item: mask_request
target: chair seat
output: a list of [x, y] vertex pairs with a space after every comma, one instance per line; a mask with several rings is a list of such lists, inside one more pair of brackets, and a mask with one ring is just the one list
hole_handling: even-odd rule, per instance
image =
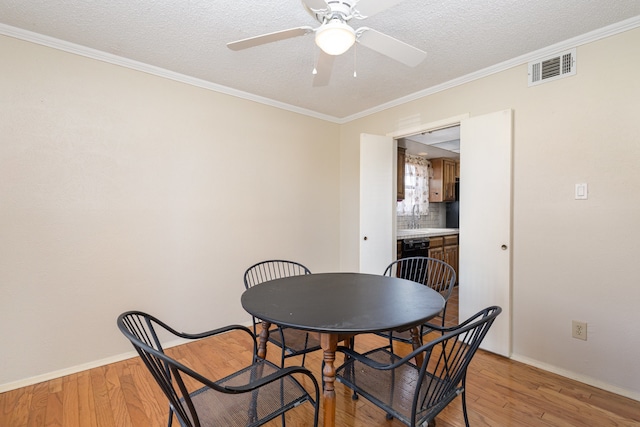
[[[220, 393], [208, 387], [204, 387], [190, 394], [197, 413], [203, 426], [250, 426], [259, 425], [272, 418], [279, 415], [282, 411], [308, 400], [309, 396], [299, 382], [288, 376], [264, 386], [255, 391], [248, 393], [234, 394]], [[279, 367], [267, 361], [252, 365], [216, 382], [219, 386], [239, 386], [249, 384], [278, 371]]]
[[[350, 359], [338, 369], [336, 377], [337, 380], [372, 402], [389, 414], [406, 424], [411, 426], [412, 410], [412, 403], [419, 377], [419, 371], [415, 364], [405, 363], [394, 369], [386, 370], [381, 370], [370, 367], [354, 359]], [[434, 418], [437, 413], [460, 393], [461, 389], [453, 388], [447, 397], [435, 408], [416, 413], [417, 426]], [[366, 357], [382, 364], [389, 365], [394, 363], [402, 358], [384, 348], [380, 348], [364, 354]], [[436, 388], [442, 387], [443, 381], [432, 377], [430, 381], [422, 381], [420, 396], [431, 396]]]
[[[283, 327], [282, 332], [284, 336], [285, 346], [285, 352], [288, 354], [301, 354], [321, 349], [319, 340], [316, 334], [300, 330]], [[277, 328], [275, 329], [271, 329], [269, 335], [269, 341], [273, 343], [279, 347], [283, 346], [280, 333]]]

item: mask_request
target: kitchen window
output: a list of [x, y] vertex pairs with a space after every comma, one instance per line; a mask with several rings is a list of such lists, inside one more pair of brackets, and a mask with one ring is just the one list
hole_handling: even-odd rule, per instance
[[397, 215], [412, 215], [415, 205], [418, 213], [424, 215], [428, 214], [429, 204], [429, 182], [430, 162], [426, 159], [420, 156], [406, 155], [405, 162], [405, 198], [397, 203]]

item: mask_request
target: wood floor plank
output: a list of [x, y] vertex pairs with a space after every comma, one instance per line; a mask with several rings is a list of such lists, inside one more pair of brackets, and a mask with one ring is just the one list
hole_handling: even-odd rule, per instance
[[158, 385], [152, 379], [144, 366], [141, 364], [137, 366], [131, 366], [132, 374], [132, 381], [137, 391], [137, 395], [144, 413], [151, 424], [149, 425], [160, 425], [164, 424], [168, 413], [168, 402], [166, 398], [158, 393]]
[[[588, 400], [582, 401], [575, 400], [569, 396], [547, 387], [541, 386], [538, 390], [541, 394], [548, 397], [548, 400], [556, 403], [555, 408], [561, 408], [557, 411], [547, 411], [545, 415], [552, 413], [559, 418], [566, 419], [572, 419], [579, 423], [583, 423], [587, 425], [594, 419], [602, 419], [598, 427], [614, 427], [624, 425], [625, 421], [624, 417], [590, 404]], [[583, 402], [583, 404], [578, 405], [577, 402]], [[569, 410], [570, 414], [566, 413]]]
[[22, 427], [27, 425], [29, 414], [29, 409], [33, 395], [34, 386], [32, 385], [26, 387], [6, 392], [0, 395], [0, 399], [2, 402], [0, 414], [0, 426]]
[[51, 392], [48, 394], [46, 412], [45, 427], [63, 427], [63, 397], [62, 388], [63, 387], [59, 386], [60, 391], [55, 392]]
[[90, 427], [97, 427], [97, 423], [95, 410], [95, 406], [91, 384], [91, 371], [85, 371], [78, 374], [77, 380], [78, 396], [78, 417], [80, 425]]
[[640, 411], [638, 407], [638, 402], [628, 398], [603, 391], [604, 390], [597, 389], [588, 400], [589, 403], [626, 418], [640, 426]]
[[47, 383], [43, 382], [35, 385], [29, 408], [29, 414], [27, 422], [27, 427], [40, 427], [45, 425], [47, 404], [48, 402], [49, 388]]
[[116, 364], [112, 364], [105, 366], [105, 377], [109, 399], [110, 408], [113, 413], [113, 418], [116, 426], [121, 427], [133, 427], [128, 413], [126, 410], [126, 402], [120, 383], [119, 372]]
[[153, 425], [151, 421], [145, 412], [139, 396], [135, 381], [132, 375], [128, 374], [120, 377], [120, 382], [122, 390], [126, 403], [126, 409], [133, 425], [138, 426]]
[[56, 393], [61, 392], [63, 387], [64, 377], [60, 377], [60, 378], [53, 379], [47, 382], [48, 387], [50, 393]]
[[63, 411], [62, 416], [63, 426], [76, 426], [80, 425], [79, 414], [79, 405], [78, 382], [78, 374], [74, 374], [65, 377], [63, 382], [62, 393], [62, 403]]
[[105, 374], [106, 367], [102, 366], [91, 370], [91, 387], [94, 401], [94, 405], [97, 425], [101, 427], [116, 427], [115, 421], [110, 403], [110, 399]]

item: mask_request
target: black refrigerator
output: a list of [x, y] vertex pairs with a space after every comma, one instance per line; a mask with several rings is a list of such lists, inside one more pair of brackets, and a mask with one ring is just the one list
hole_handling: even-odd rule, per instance
[[455, 183], [455, 202], [446, 202], [446, 228], [459, 228], [459, 180], [457, 179]]

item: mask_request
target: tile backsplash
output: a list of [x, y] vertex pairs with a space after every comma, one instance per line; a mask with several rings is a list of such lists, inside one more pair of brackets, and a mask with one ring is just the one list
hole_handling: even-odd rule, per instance
[[[429, 210], [428, 214], [421, 214], [419, 221], [419, 228], [444, 228], [446, 224], [446, 207], [445, 203], [429, 203]], [[407, 229], [412, 219], [412, 215], [402, 215], [404, 216], [397, 215], [397, 229]]]

